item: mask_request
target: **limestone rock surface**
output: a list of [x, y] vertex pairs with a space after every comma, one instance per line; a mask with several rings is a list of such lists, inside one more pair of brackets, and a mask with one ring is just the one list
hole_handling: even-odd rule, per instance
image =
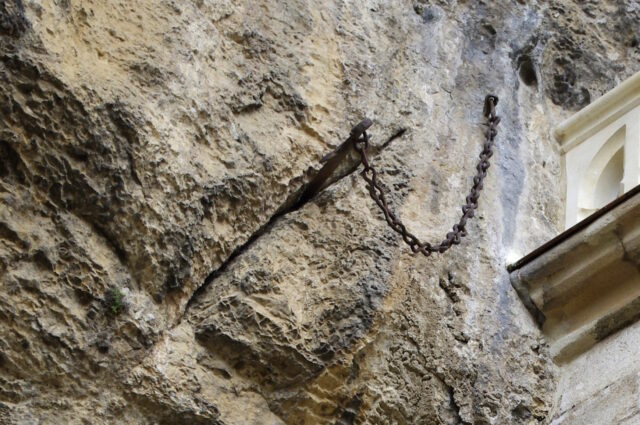
[[[545, 342], [509, 284], [505, 264], [557, 233], [561, 222], [563, 183], [558, 149], [550, 133], [553, 125], [638, 70], [640, 2], [634, 1], [384, 1], [82, 0], [6, 0], [0, 6], [0, 423], [326, 424], [531, 424], [548, 422], [555, 382]], [[499, 96], [500, 133], [478, 210], [461, 245], [438, 257], [414, 257], [384, 222], [350, 159], [322, 193], [305, 203], [296, 202], [326, 156], [365, 115], [373, 120], [371, 155], [394, 210], [419, 238], [439, 241], [458, 218], [482, 144], [482, 101], [489, 92]]]

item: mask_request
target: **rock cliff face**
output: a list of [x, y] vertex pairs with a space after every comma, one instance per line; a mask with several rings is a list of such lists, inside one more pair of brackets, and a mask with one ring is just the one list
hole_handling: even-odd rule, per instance
[[[198, 0], [194, 1], [7, 0], [0, 7], [0, 423], [429, 424], [546, 423], [550, 418], [555, 375], [538, 331], [510, 287], [505, 266], [508, 256], [524, 253], [558, 232], [562, 213], [562, 176], [558, 150], [550, 134], [552, 126], [638, 69], [640, 4], [636, 1], [338, 1], [334, 2]], [[319, 159], [336, 147], [363, 116], [372, 118], [372, 161], [379, 169], [393, 208], [420, 238], [439, 241], [458, 217], [482, 143], [482, 101], [489, 91], [499, 96], [500, 133], [479, 209], [462, 244], [441, 256], [416, 257], [384, 223], [358, 175], [345, 165], [321, 194], [300, 206], [294, 202], [320, 166]]]

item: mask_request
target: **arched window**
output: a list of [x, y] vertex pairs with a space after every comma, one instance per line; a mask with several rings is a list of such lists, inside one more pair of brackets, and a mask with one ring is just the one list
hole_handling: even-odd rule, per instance
[[622, 190], [621, 185], [623, 176], [624, 164], [624, 149], [621, 147], [609, 161], [603, 170], [597, 183], [594, 192], [594, 197], [593, 201], [596, 208], [600, 208], [609, 203], [622, 194]]
[[624, 145], [626, 134], [626, 129], [624, 125], [614, 133], [603, 145], [593, 158], [588, 167], [583, 177], [580, 186], [579, 201], [578, 221], [583, 219], [614, 200], [623, 193], [622, 182], [624, 171]]

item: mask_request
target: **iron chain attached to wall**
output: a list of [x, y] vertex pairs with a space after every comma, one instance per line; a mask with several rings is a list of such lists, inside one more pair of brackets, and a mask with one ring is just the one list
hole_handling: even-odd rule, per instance
[[480, 156], [480, 160], [476, 167], [477, 173], [473, 180], [473, 185], [466, 199], [466, 204], [462, 206], [462, 215], [459, 221], [439, 244], [432, 244], [428, 242], [421, 242], [417, 237], [407, 230], [406, 226], [390, 211], [382, 188], [377, 179], [377, 172], [370, 164], [366, 153], [369, 139], [365, 129], [353, 145], [359, 153], [365, 169], [360, 173], [367, 183], [368, 190], [371, 197], [381, 209], [388, 224], [395, 232], [399, 233], [415, 254], [419, 252], [428, 257], [433, 253], [443, 253], [453, 245], [461, 243], [461, 238], [467, 235], [466, 228], [467, 221], [473, 217], [478, 206], [478, 199], [483, 186], [483, 181], [487, 174], [487, 170], [490, 166], [489, 159], [493, 154], [493, 146], [500, 118], [496, 115], [495, 110], [498, 100], [497, 96], [488, 95], [485, 100], [483, 113], [487, 119], [487, 128], [485, 132], [485, 142]]
[[493, 154], [494, 141], [497, 135], [497, 127], [500, 121], [500, 117], [496, 115], [495, 108], [498, 102], [498, 97], [494, 95], [488, 95], [485, 99], [483, 113], [487, 120], [484, 145], [479, 157], [480, 159], [476, 167], [477, 172], [473, 179], [473, 185], [466, 199], [466, 204], [462, 206], [462, 215], [459, 221], [440, 243], [434, 244], [427, 242], [422, 242], [414, 235], [408, 231], [406, 227], [389, 208], [383, 189], [378, 180], [376, 171], [371, 165], [367, 156], [367, 150], [370, 139], [366, 131], [372, 124], [371, 120], [366, 118], [353, 128], [348, 139], [332, 154], [328, 158], [327, 164], [322, 168], [310, 186], [311, 191], [307, 192], [307, 196], [318, 190], [348, 152], [348, 147], [353, 146], [359, 154], [364, 170], [360, 173], [366, 182], [369, 193], [371, 197], [383, 212], [386, 222], [396, 232], [401, 235], [403, 240], [409, 245], [413, 253], [421, 253], [427, 257], [434, 253], [442, 253], [461, 242], [461, 238], [467, 235], [466, 226], [469, 219], [473, 218], [478, 205], [478, 201], [489, 166], [489, 160]]

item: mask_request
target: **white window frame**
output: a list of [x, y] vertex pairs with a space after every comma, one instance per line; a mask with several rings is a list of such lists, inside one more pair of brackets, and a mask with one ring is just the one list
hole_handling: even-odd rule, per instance
[[634, 75], [559, 125], [555, 130], [554, 134], [561, 147], [566, 181], [565, 228], [569, 228], [603, 206], [596, 198], [596, 187], [610, 160], [621, 150], [624, 158], [622, 174], [617, 197], [640, 184], [640, 71]]

